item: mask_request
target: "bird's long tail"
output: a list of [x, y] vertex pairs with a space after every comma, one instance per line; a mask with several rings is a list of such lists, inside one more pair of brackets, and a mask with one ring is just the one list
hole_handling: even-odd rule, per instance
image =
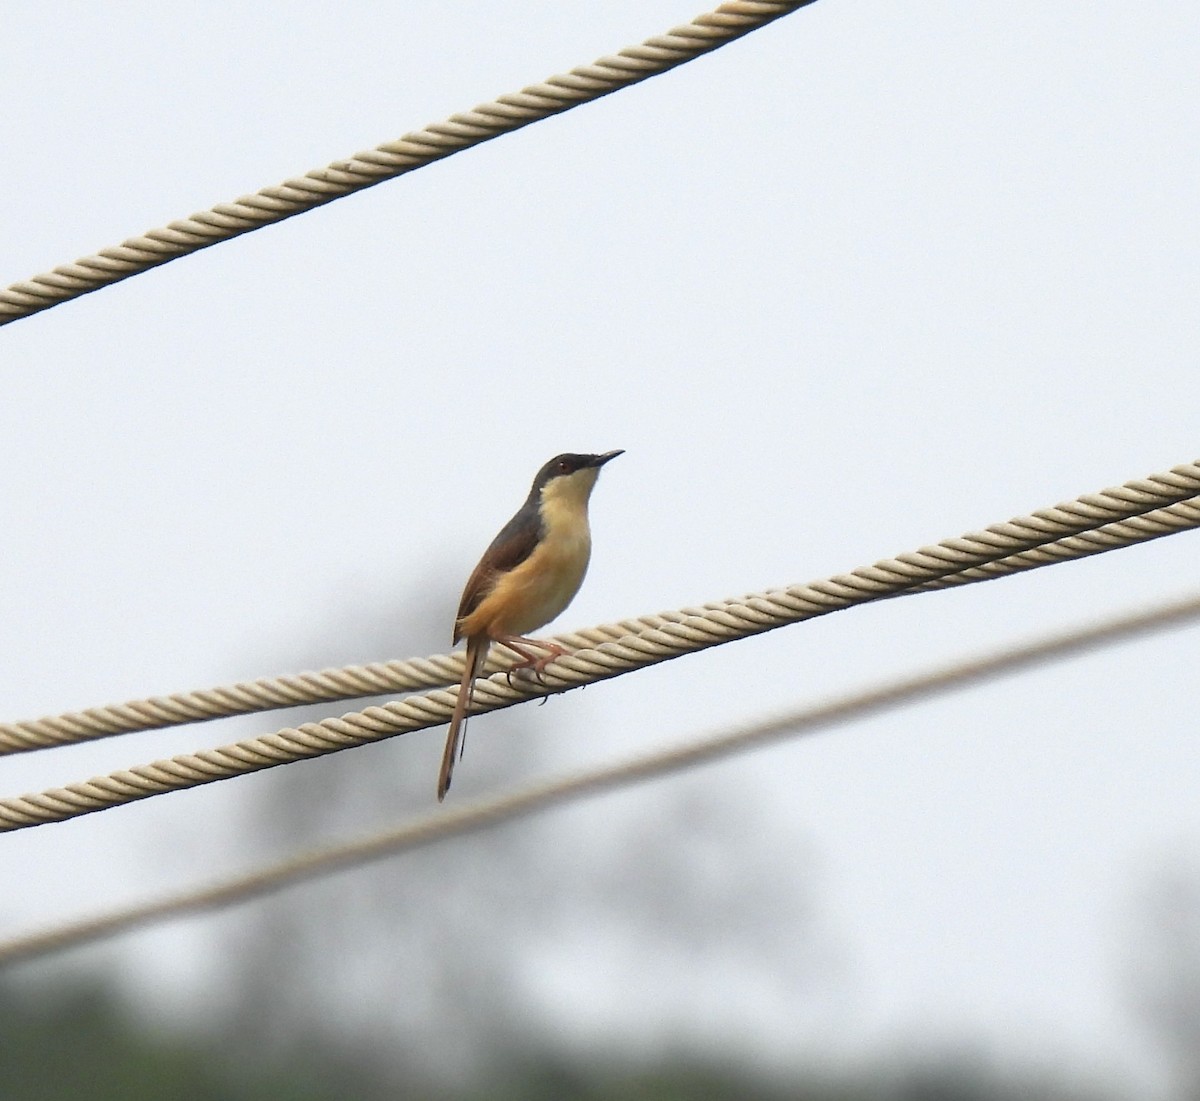
[[453, 768], [459, 752], [460, 739], [465, 729], [467, 713], [472, 701], [475, 681], [484, 664], [489, 649], [490, 641], [486, 636], [472, 636], [467, 641], [464, 669], [458, 697], [449, 728], [438, 781], [437, 794], [439, 802], [443, 800], [450, 786]]

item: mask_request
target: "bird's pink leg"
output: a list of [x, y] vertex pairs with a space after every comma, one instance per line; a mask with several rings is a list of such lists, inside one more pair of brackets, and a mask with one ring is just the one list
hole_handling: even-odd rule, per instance
[[[495, 640], [519, 655], [523, 660], [507, 669], [506, 677], [511, 688], [512, 674], [531, 668], [536, 678], [541, 682], [543, 669], [557, 658], [567, 655], [569, 651], [556, 643], [519, 636], [501, 636]], [[530, 652], [529, 647], [546, 651], [541, 657]]]

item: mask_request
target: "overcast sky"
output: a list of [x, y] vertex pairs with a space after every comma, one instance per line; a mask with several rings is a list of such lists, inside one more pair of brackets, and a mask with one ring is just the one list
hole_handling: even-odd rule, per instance
[[[561, 450], [627, 450], [604, 472], [593, 501], [593, 569], [561, 630], [813, 579], [1199, 457], [1200, 26], [1185, 2], [820, 2], [680, 70], [386, 184], [0, 330], [0, 501], [5, 515], [0, 596], [0, 716], [11, 719], [314, 667], [445, 649], [461, 583], [544, 459]], [[928, 1036], [966, 1037], [987, 1052], [1053, 1054], [1152, 1084], [1161, 1080], [1122, 986], [1141, 893], [1166, 864], [1194, 862], [1200, 832], [1193, 631], [1177, 632], [771, 749], [571, 812], [561, 823], [563, 845], [625, 825], [648, 805], [702, 805], [762, 826], [723, 851], [804, 879], [847, 976], [836, 1014], [818, 1012], [803, 1043], [869, 1053]], [[658, 33], [701, 10], [680, 0], [439, 5], [74, 5], [6, 0], [0, 47], [0, 257], [4, 284], [351, 153]], [[1187, 534], [1020, 578], [846, 612], [473, 725], [454, 795], [623, 756], [971, 652], [1194, 588], [1197, 537]], [[0, 848], [5, 933], [194, 883], [253, 863], [221, 843], [266, 780], [254, 777], [7, 837]], [[16, 794], [284, 725], [272, 716], [4, 760], [4, 793]], [[365, 751], [405, 780], [384, 822], [431, 810], [441, 730]], [[204, 919], [124, 940], [115, 951], [142, 961], [139, 981], [190, 990], [180, 964], [146, 965], [147, 946], [204, 942]], [[568, 1017], [614, 993], [577, 961], [546, 977], [544, 996]], [[761, 1037], [765, 1007], [743, 991], [728, 1028]], [[654, 1012], [683, 1029], [705, 1027], [668, 997]], [[502, 779], [489, 738], [521, 743]]]

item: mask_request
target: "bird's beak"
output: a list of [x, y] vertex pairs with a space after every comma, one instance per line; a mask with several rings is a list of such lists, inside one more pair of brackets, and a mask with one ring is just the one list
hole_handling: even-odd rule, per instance
[[624, 453], [624, 450], [615, 450], [596, 456], [595, 466], [600, 467], [615, 458]]

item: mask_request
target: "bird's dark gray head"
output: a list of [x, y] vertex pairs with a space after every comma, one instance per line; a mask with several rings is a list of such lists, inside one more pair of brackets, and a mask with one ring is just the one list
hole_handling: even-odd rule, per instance
[[601, 467], [612, 459], [624, 453], [621, 449], [602, 454], [586, 454], [566, 453], [555, 456], [544, 465], [537, 474], [532, 487], [531, 496], [537, 497], [542, 489], [557, 478], [569, 477], [581, 471], [589, 471], [588, 485], [594, 484], [596, 474]]

